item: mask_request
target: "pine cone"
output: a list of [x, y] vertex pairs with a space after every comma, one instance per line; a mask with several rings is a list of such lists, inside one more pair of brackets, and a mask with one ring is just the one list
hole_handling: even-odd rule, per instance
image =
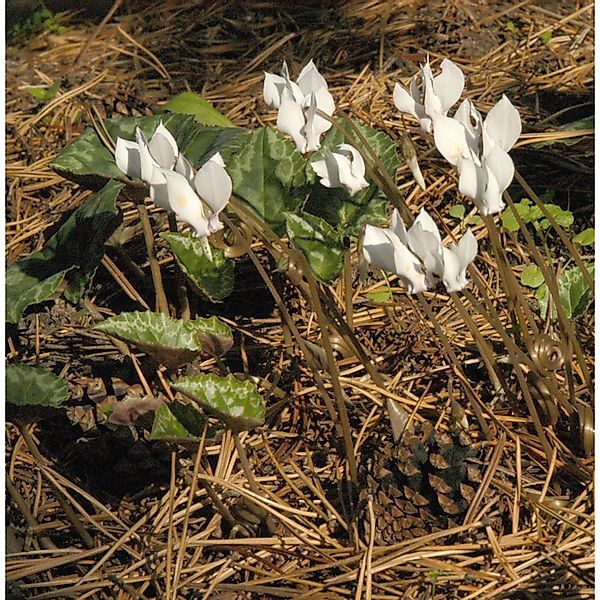
[[[364, 443], [360, 466], [361, 498], [365, 503], [368, 495], [372, 495], [375, 520], [375, 543], [379, 545], [393, 544], [408, 538], [417, 537], [456, 525], [464, 517], [481, 479], [481, 471], [475, 460], [477, 453], [473, 447], [470, 436], [464, 431], [449, 433], [435, 431], [432, 424], [415, 424], [411, 431], [405, 433], [397, 444], [393, 441], [391, 433], [378, 433]], [[369, 537], [370, 521], [366, 507], [362, 514], [366, 537]]]

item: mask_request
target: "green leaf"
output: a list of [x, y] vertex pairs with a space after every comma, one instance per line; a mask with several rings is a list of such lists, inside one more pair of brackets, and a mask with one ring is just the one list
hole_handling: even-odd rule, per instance
[[249, 381], [240, 381], [232, 375], [221, 377], [211, 374], [202, 374], [183, 378], [174, 383], [173, 387], [201, 405], [204, 410], [222, 420], [226, 426], [236, 432], [251, 429], [264, 423], [265, 415], [265, 403], [263, 397], [258, 393], [255, 385]]
[[168, 100], [161, 108], [171, 112], [192, 115], [198, 123], [209, 126], [232, 127], [236, 127], [233, 123], [214, 108], [211, 102], [194, 93], [185, 91]]
[[324, 219], [302, 212], [300, 214], [286, 213], [285, 215], [287, 232], [291, 242], [297, 248], [303, 251], [314, 273], [320, 281], [329, 282], [336, 278], [342, 270], [345, 251], [346, 251], [338, 233]]
[[40, 101], [45, 102], [51, 101], [56, 95], [59, 89], [61, 84], [60, 80], [56, 80], [51, 86], [47, 87], [35, 86], [31, 87], [27, 87], [26, 90], [33, 98]]
[[448, 211], [449, 215], [454, 218], [462, 221], [464, 218], [466, 210], [466, 206], [459, 204], [450, 207]]
[[473, 226], [477, 226], [483, 224], [483, 219], [478, 215], [474, 215], [467, 219], [467, 220], [465, 224], [469, 224]]
[[30, 421], [50, 414], [57, 409], [70, 398], [68, 387], [60, 378], [47, 370], [18, 363], [7, 365], [5, 373], [6, 384], [5, 386], [7, 406], [7, 420], [12, 420]]
[[219, 356], [230, 350], [233, 345], [233, 335], [229, 326], [215, 316], [208, 318], [204, 318], [198, 317], [188, 323], [191, 328], [204, 349], [215, 356]]
[[508, 31], [515, 34], [519, 32], [518, 26], [512, 21], [508, 21], [505, 26]]
[[[593, 291], [588, 285], [579, 267], [574, 267], [564, 271], [559, 278], [558, 283], [558, 289], [560, 301], [564, 309], [567, 319], [573, 319], [582, 314], [585, 310], [592, 296]], [[545, 318], [547, 313], [550, 296], [548, 285], [545, 283], [536, 290], [535, 296], [538, 301], [541, 317]], [[593, 277], [594, 274], [594, 265], [588, 265], [588, 269]], [[554, 321], [557, 317], [556, 310], [553, 306], [552, 317]]]
[[574, 236], [572, 241], [580, 245], [584, 246], [589, 245], [593, 245], [595, 241], [595, 232], [594, 228], [588, 228]]
[[583, 130], [594, 129], [594, 115], [590, 115], [590, 116], [568, 123], [559, 127], [559, 130], [564, 131], [574, 131]]
[[[509, 206], [502, 212], [501, 219], [503, 227], [509, 231], [516, 232], [519, 230], [519, 225], [512, 208]], [[526, 224], [530, 222], [533, 218], [531, 203], [530, 199], [522, 199], [520, 202], [515, 204], [514, 207], [517, 213]]]
[[[243, 130], [229, 127], [225, 128], [203, 127], [197, 125], [192, 116], [179, 114], [170, 114], [160, 116], [123, 118], [119, 119], [105, 119], [103, 124], [114, 143], [118, 137], [129, 140], [135, 140], [135, 131], [138, 126], [149, 139], [161, 121], [173, 135], [181, 151], [196, 169], [217, 152], [235, 149], [244, 135]], [[56, 171], [67, 178], [91, 187], [95, 187], [111, 178], [129, 182], [128, 178], [118, 169], [112, 152], [103, 143], [94, 129], [89, 127], [67, 147], [63, 151], [51, 164]]]
[[542, 272], [538, 266], [534, 264], [531, 264], [522, 271], [521, 276], [521, 283], [527, 287], [536, 288], [544, 283], [544, 277]]
[[[306, 168], [307, 181], [314, 184], [303, 211], [324, 219], [344, 236], [357, 236], [365, 223], [380, 225], [387, 222], [387, 214], [386, 210], [387, 200], [382, 191], [373, 183], [367, 188], [351, 197], [344, 189], [334, 188], [327, 188], [318, 183], [318, 179], [309, 162]], [[388, 173], [394, 181], [399, 162], [395, 143], [387, 134], [353, 120], [358, 130], [382, 162]], [[339, 145], [345, 142], [344, 134], [336, 127], [332, 127], [322, 141], [321, 148], [311, 156], [310, 162], [323, 159], [325, 150], [336, 151]], [[361, 149], [363, 144], [352, 131], [348, 122], [342, 119], [337, 122], [350, 134], [350, 143]], [[371, 156], [366, 151], [365, 156]]]
[[[155, 412], [154, 419], [150, 437], [153, 440], [161, 440], [176, 443], [195, 442], [199, 440], [201, 431], [195, 434], [190, 432], [174, 414], [176, 404], [181, 407], [185, 406], [178, 403], [173, 403], [167, 404], [165, 401]], [[203, 417], [192, 407], [188, 407], [197, 414], [199, 419]]]
[[62, 282], [66, 271], [60, 271], [52, 275], [46, 276], [44, 271], [34, 268], [33, 263], [22, 264], [26, 261], [22, 261], [6, 269], [5, 282], [6, 289], [5, 306], [5, 318], [10, 323], [17, 323], [28, 306], [42, 302], [54, 294]]
[[[554, 204], [544, 204], [544, 206], [553, 218], [557, 221], [558, 225], [565, 229], [569, 229], [572, 225], [574, 221], [574, 217], [572, 212], [561, 208], [561, 207]], [[550, 226], [550, 222], [544, 217], [540, 222], [541, 229], [546, 229]], [[540, 217], [543, 214], [540, 209]]]
[[26, 308], [47, 298], [55, 292], [65, 277], [67, 282], [64, 293], [69, 302], [78, 302], [85, 293], [104, 254], [104, 244], [119, 224], [120, 216], [115, 202], [124, 184], [111, 181], [105, 185], [100, 192], [88, 198], [74, 211], [60, 228], [48, 241], [43, 250], [35, 253], [8, 268], [6, 274], [6, 294], [7, 320], [14, 323], [18, 321]]
[[227, 259], [223, 250], [212, 248], [212, 261], [204, 254], [200, 240], [192, 234], [168, 233], [160, 234], [169, 244], [183, 272], [196, 292], [217, 303], [230, 295], [234, 287], [234, 261]]
[[539, 38], [542, 43], [547, 45], [551, 40], [552, 38], [552, 32], [550, 31], [543, 31], [539, 36]]
[[390, 288], [386, 287], [382, 288], [381, 287], [366, 294], [365, 293], [365, 297], [372, 302], [376, 304], [384, 304], [391, 301], [393, 299], [393, 295]]
[[295, 149], [295, 145], [280, 132], [270, 127], [263, 127], [252, 132], [244, 138], [239, 149], [235, 149], [235, 156], [228, 152], [224, 156], [233, 184], [234, 194], [253, 209], [263, 220], [275, 227], [281, 226], [284, 221], [283, 212], [295, 210], [303, 200], [305, 192], [302, 188], [306, 181], [304, 169], [305, 161]]
[[95, 325], [94, 329], [104, 332], [132, 344], [158, 362], [172, 369], [192, 361], [201, 351], [201, 345], [197, 337], [196, 332], [190, 321], [177, 320], [160, 313], [135, 311], [130, 313], [124, 312]]
[[[573, 319], [583, 313], [590, 299], [592, 292], [587, 283], [580, 268], [574, 267], [563, 272], [559, 280], [559, 292], [561, 303], [565, 309], [566, 315], [568, 319]], [[594, 264], [587, 267], [593, 277], [594, 274]]]

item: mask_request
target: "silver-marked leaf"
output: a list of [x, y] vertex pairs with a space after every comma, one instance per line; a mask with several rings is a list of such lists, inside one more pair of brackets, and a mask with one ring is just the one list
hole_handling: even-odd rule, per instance
[[213, 302], [220, 302], [232, 293], [234, 285], [234, 261], [226, 258], [223, 250], [212, 248], [212, 261], [204, 254], [200, 240], [192, 234], [168, 233], [160, 234], [169, 244], [183, 272], [196, 292], [206, 297]]
[[229, 326], [215, 316], [208, 318], [203, 318], [199, 317], [192, 321], [187, 322], [192, 329], [204, 349], [215, 356], [219, 356], [230, 350], [233, 345], [233, 335]]
[[31, 269], [31, 262], [29, 268], [20, 261], [7, 269], [5, 276], [6, 295], [5, 300], [5, 316], [7, 321], [16, 324], [27, 307], [44, 301], [54, 294], [62, 282], [66, 271], [60, 271], [45, 278], [41, 272]]
[[297, 248], [303, 251], [314, 273], [321, 281], [328, 282], [336, 278], [342, 270], [345, 251], [346, 251], [338, 233], [323, 219], [307, 213], [302, 212], [298, 214], [290, 213], [285, 214], [287, 232], [291, 242]]
[[222, 420], [226, 426], [236, 432], [251, 429], [264, 423], [265, 413], [265, 405], [264, 398], [258, 393], [255, 385], [249, 381], [241, 381], [230, 375], [223, 377], [211, 374], [202, 374], [183, 378], [174, 383], [173, 387], [195, 401], [206, 411]]
[[254, 131], [243, 139], [241, 147], [233, 154], [229, 151], [223, 155], [233, 182], [233, 193], [255, 211], [260, 217], [273, 226], [281, 226], [284, 220], [283, 212], [296, 210], [304, 198], [305, 190], [301, 187], [306, 183], [305, 168], [305, 161], [296, 150], [294, 143], [277, 130], [270, 127], [264, 127]]
[[197, 337], [197, 333], [190, 323], [182, 320], [178, 320], [159, 313], [136, 311], [117, 315], [95, 325], [94, 329], [101, 331], [130, 343], [153, 358], [158, 363], [172, 369], [192, 361], [201, 351], [201, 345]]
[[236, 127], [233, 123], [213, 107], [211, 102], [200, 96], [192, 92], [185, 91], [175, 96], [162, 105], [163, 109], [171, 112], [192, 115], [198, 123], [209, 126], [232, 127]]
[[[574, 267], [564, 271], [560, 276], [558, 282], [558, 289], [560, 301], [566, 315], [567, 319], [572, 319], [582, 314], [585, 310], [592, 296], [593, 291], [588, 285], [579, 267]], [[548, 311], [548, 307], [551, 297], [547, 284], [543, 283], [535, 292], [535, 296], [538, 302], [541, 316], [545, 318]], [[586, 265], [593, 278], [594, 275], [594, 265]], [[552, 316], [553, 321], [557, 318], [556, 308], [553, 305]]]
[[[114, 144], [118, 137], [129, 140], [135, 140], [135, 131], [138, 126], [149, 140], [161, 121], [174, 137], [180, 150], [196, 169], [217, 152], [221, 152], [228, 148], [235, 148], [244, 134], [243, 130], [231, 127], [203, 127], [196, 124], [192, 116], [180, 114], [165, 114], [151, 117], [129, 117], [117, 119], [105, 119], [103, 125]], [[108, 179], [118, 179], [125, 182], [130, 181], [117, 167], [113, 152], [109, 150], [93, 128], [89, 127], [69, 145], [51, 164], [56, 171], [65, 177], [93, 188], [103, 184]]]
[[7, 320], [14, 323], [18, 321], [25, 309], [30, 305], [44, 300], [54, 293], [64, 278], [68, 281], [63, 295], [71, 302], [78, 302], [85, 293], [104, 254], [104, 244], [118, 226], [121, 218], [115, 201], [124, 185], [111, 180], [97, 193], [86, 199], [68, 218], [59, 229], [46, 243], [43, 249], [19, 261], [6, 270], [6, 294]]
[[67, 386], [60, 378], [48, 370], [21, 364], [7, 364], [5, 372], [6, 383], [5, 387], [7, 406], [7, 421], [31, 421], [50, 415], [71, 397]]

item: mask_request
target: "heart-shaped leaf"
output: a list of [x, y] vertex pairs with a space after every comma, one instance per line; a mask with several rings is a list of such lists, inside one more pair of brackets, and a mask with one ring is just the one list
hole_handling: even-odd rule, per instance
[[263, 397], [258, 393], [255, 385], [249, 381], [240, 381], [232, 375], [222, 377], [211, 374], [202, 374], [181, 378], [172, 386], [198, 403], [204, 410], [222, 420], [228, 428], [236, 432], [251, 429], [264, 423], [265, 415], [265, 403]]
[[188, 322], [189, 326], [193, 328], [194, 333], [204, 349], [214, 356], [219, 356], [229, 351], [233, 345], [233, 337], [232, 332], [229, 326], [215, 316], [208, 318], [204, 318], [198, 317], [194, 320]]
[[193, 360], [202, 351], [202, 338], [213, 346], [209, 349], [219, 352], [225, 351], [231, 347], [232, 337], [230, 328], [215, 317], [187, 321], [172, 318], [160, 313], [136, 311], [117, 315], [95, 325], [94, 329], [101, 331], [130, 343], [153, 358], [157, 362], [164, 365], [170, 369], [174, 369]]
[[183, 272], [196, 292], [215, 302], [221, 301], [232, 293], [234, 285], [234, 262], [226, 258], [222, 250], [212, 248], [212, 260], [205, 255], [200, 240], [192, 234], [168, 233], [160, 234], [169, 244]]
[[[129, 140], [135, 140], [135, 131], [138, 126], [149, 139], [161, 121], [174, 137], [180, 150], [196, 169], [217, 152], [235, 148], [244, 135], [243, 130], [231, 127], [221, 128], [197, 126], [192, 116], [179, 114], [169, 114], [160, 116], [123, 118], [114, 120], [108, 119], [103, 121], [103, 125], [114, 144], [118, 137]], [[127, 178], [117, 167], [113, 152], [109, 150], [93, 128], [87, 128], [75, 141], [65, 148], [61, 154], [50, 165], [63, 176], [93, 188], [103, 184], [106, 179], [117, 179], [127, 182]]]
[[[564, 271], [560, 276], [558, 282], [558, 289], [560, 301], [563, 308], [568, 319], [573, 319], [582, 314], [585, 310], [591, 298], [593, 291], [588, 285], [579, 267], [574, 267]], [[548, 309], [550, 294], [547, 284], [543, 283], [535, 292], [535, 296], [539, 304], [541, 317], [545, 319]], [[594, 264], [587, 266], [588, 270], [593, 277], [594, 274]], [[552, 315], [552, 319], [556, 319], [558, 315], [553, 305]]]
[[225, 159], [233, 184], [233, 193], [251, 207], [260, 217], [273, 226], [281, 226], [284, 220], [283, 211], [293, 211], [299, 206], [304, 197], [305, 190], [301, 188], [305, 182], [305, 161], [296, 150], [294, 144], [278, 131], [270, 127], [264, 127], [254, 131], [244, 138], [240, 148], [235, 150], [235, 156], [229, 151]]
[[68, 387], [60, 378], [47, 370], [22, 364], [8, 364], [5, 373], [6, 383], [7, 419], [13, 421], [31, 421], [51, 414], [70, 398]]
[[201, 433], [201, 429], [194, 434], [176, 417], [172, 409], [178, 406], [194, 411], [200, 420], [204, 418], [197, 410], [190, 406], [184, 406], [177, 403], [163, 403], [155, 412], [153, 425], [150, 436], [152, 440], [159, 440], [177, 443], [184, 443], [197, 442]]
[[198, 123], [209, 126], [232, 127], [236, 127], [233, 123], [214, 108], [209, 101], [191, 92], [186, 91], [175, 96], [162, 105], [163, 109], [171, 112], [192, 115]]
[[66, 277], [67, 284], [64, 294], [69, 301], [78, 302], [85, 293], [94, 274], [104, 254], [104, 244], [119, 224], [120, 218], [116, 200], [123, 184], [111, 180], [99, 192], [85, 200], [70, 216], [60, 228], [48, 241], [43, 250], [35, 253], [8, 268], [6, 274], [6, 294], [7, 320], [14, 323], [18, 321], [27, 306], [42, 301], [54, 293], [62, 281]]
[[[317, 183], [312, 189], [304, 210], [325, 220], [345, 236], [356, 236], [365, 223], [380, 225], [387, 221], [386, 205], [387, 199], [381, 190], [373, 183], [367, 188], [352, 196], [341, 188], [327, 188]], [[354, 124], [382, 162], [387, 172], [394, 181], [399, 162], [395, 143], [387, 134], [353, 120]], [[346, 140], [343, 133], [336, 127], [331, 128], [322, 142], [321, 148], [312, 155], [310, 162], [323, 159], [325, 150], [336, 151], [340, 144], [349, 143], [360, 149], [364, 144], [353, 131], [346, 120], [342, 119], [337, 122], [350, 134], [350, 141]], [[318, 179], [309, 162], [306, 172], [308, 183], [316, 183]], [[370, 157], [369, 153], [365, 151], [365, 157]]]
[[342, 270], [345, 252], [345, 248], [338, 233], [324, 219], [302, 212], [300, 214], [286, 213], [286, 229], [291, 242], [297, 248], [303, 251], [314, 273], [321, 281], [328, 282], [336, 278]]

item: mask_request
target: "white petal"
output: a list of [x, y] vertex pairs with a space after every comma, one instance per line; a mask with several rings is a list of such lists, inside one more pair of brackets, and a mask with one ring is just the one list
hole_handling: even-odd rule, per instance
[[175, 212], [178, 219], [188, 223], [195, 229], [196, 233], [199, 237], [205, 237], [210, 234], [209, 223], [203, 203], [184, 176], [176, 172], [163, 169], [161, 172], [166, 181], [169, 204], [173, 212]]
[[413, 176], [418, 185], [424, 190], [427, 188], [426, 184], [418, 163], [416, 155], [409, 157], [407, 161], [406, 161]]
[[471, 231], [467, 231], [457, 245], [453, 244], [448, 248], [443, 248], [444, 264], [444, 271], [442, 279], [445, 286], [448, 292], [456, 292], [462, 290], [467, 285], [466, 272], [466, 268], [474, 259], [477, 253], [477, 242]]
[[332, 152], [328, 150], [323, 151], [324, 160], [310, 162], [312, 168], [320, 179], [320, 183], [325, 187], [332, 188], [338, 188], [342, 186], [338, 176], [338, 171], [337, 164]]
[[352, 196], [368, 186], [368, 182], [362, 177], [356, 177], [352, 171], [352, 161], [346, 156], [337, 152], [332, 154], [336, 167], [339, 181], [342, 187]]
[[495, 146], [489, 154], [484, 159], [485, 167], [492, 172], [497, 182], [501, 193], [505, 191], [511, 183], [514, 176], [514, 164], [508, 153], [502, 150], [499, 146]]
[[440, 98], [436, 95], [433, 76], [428, 62], [422, 69], [423, 82], [424, 88], [424, 109], [426, 114], [433, 119], [437, 115], [445, 115]]
[[181, 174], [185, 177], [190, 181], [192, 181], [194, 176], [194, 170], [191, 164], [185, 157], [183, 154], [179, 154], [177, 161], [175, 165], [175, 171]]
[[281, 104], [279, 108], [277, 123], [278, 129], [283, 133], [290, 135], [295, 142], [297, 150], [303, 154], [306, 150], [306, 138], [300, 133], [305, 124], [305, 118], [301, 107], [295, 102], [291, 93], [286, 89], [282, 94]]
[[115, 158], [117, 166], [121, 171], [130, 177], [135, 178], [141, 178], [141, 170], [139, 146], [136, 142], [129, 141], [118, 137], [116, 141]]
[[420, 258], [424, 266], [427, 273], [433, 273], [439, 275], [443, 274], [443, 265], [442, 246], [439, 237], [439, 231], [437, 236], [433, 233], [424, 229], [421, 223], [415, 222], [407, 232], [407, 237], [410, 250]]
[[434, 140], [439, 151], [450, 164], [456, 165], [460, 157], [468, 154], [469, 148], [466, 137], [464, 126], [453, 118], [438, 115], [433, 118]]
[[394, 233], [389, 230], [367, 224], [365, 228], [365, 232], [363, 240], [363, 253], [366, 259], [374, 268], [383, 270], [390, 273], [395, 272], [396, 264], [394, 253], [394, 245], [393, 240]]
[[200, 168], [195, 177], [194, 181], [195, 187], [202, 200], [209, 206], [213, 214], [217, 215], [225, 207], [231, 196], [232, 190], [232, 181], [226, 170], [216, 162], [208, 161]]
[[471, 153], [470, 157], [460, 157], [457, 163], [457, 167], [459, 174], [459, 192], [474, 200], [478, 199], [481, 203], [483, 200], [483, 194], [486, 186], [487, 178], [485, 171], [478, 162], [475, 156]]
[[218, 152], [217, 152], [210, 158], [208, 162], [213, 162], [220, 166], [224, 168], [226, 167], [225, 163], [220, 153]]
[[504, 94], [502, 97], [490, 111], [485, 120], [483, 126], [490, 138], [506, 152], [514, 145], [521, 133], [522, 129], [520, 114]]
[[494, 175], [489, 169], [484, 167], [487, 179], [485, 189], [481, 198], [482, 199], [476, 198], [475, 202], [479, 210], [484, 216], [496, 214], [502, 211], [506, 207], [502, 199], [502, 192]]
[[285, 78], [281, 76], [264, 72], [265, 76], [263, 86], [263, 94], [265, 102], [270, 108], [279, 108], [281, 100], [281, 91], [285, 88], [286, 82]]
[[396, 83], [394, 89], [393, 96], [394, 104], [399, 111], [409, 114], [417, 118], [423, 117], [424, 109], [423, 105], [419, 103], [417, 98], [412, 95], [403, 87], [398, 83]]
[[480, 148], [482, 132], [482, 118], [479, 112], [467, 98], [459, 106], [455, 113], [453, 118], [461, 123], [465, 128], [467, 142], [471, 150], [477, 154], [480, 154]]
[[407, 231], [403, 221], [397, 209], [394, 209], [391, 216], [389, 228], [398, 238], [403, 244], [408, 245], [407, 235]]
[[[316, 114], [317, 102], [315, 93], [312, 93], [309, 98], [310, 103], [305, 113], [306, 121], [304, 127], [300, 130], [300, 134], [305, 138], [306, 144], [304, 152], [309, 152], [314, 151], [320, 148], [320, 135], [326, 130], [322, 126], [323, 119]], [[331, 126], [326, 120], [327, 125]]]
[[354, 147], [352, 145], [343, 143], [338, 146], [338, 150], [344, 152], [350, 153], [351, 157], [351, 167], [352, 175], [357, 178], [364, 177], [365, 173], [365, 164], [362, 156], [358, 150]]
[[154, 183], [150, 187], [150, 196], [155, 205], [161, 208], [172, 212], [169, 200], [169, 193], [166, 179], [162, 173], [163, 169], [159, 167], [155, 167], [153, 179]]
[[433, 79], [433, 90], [436, 96], [440, 101], [442, 114], [446, 115], [450, 107], [454, 105], [458, 100], [464, 88], [464, 76], [460, 68], [448, 59], [444, 59], [441, 64], [442, 73]]
[[150, 185], [156, 181], [153, 179], [155, 167], [161, 167], [153, 158], [148, 147], [148, 143], [144, 134], [139, 128], [136, 128], [136, 139], [139, 147], [141, 179]]
[[322, 88], [328, 89], [327, 83], [324, 77], [321, 75], [311, 59], [307, 65], [302, 70], [297, 80], [297, 83], [304, 96], [308, 96], [312, 93], [315, 93]]
[[153, 158], [161, 168], [172, 169], [179, 152], [177, 144], [174, 138], [167, 128], [163, 124], [161, 119], [158, 126], [148, 144], [148, 147]]
[[422, 208], [415, 220], [413, 225], [420, 225], [423, 230], [433, 234], [437, 241], [441, 244], [441, 237], [437, 226], [432, 218], [426, 210]]

